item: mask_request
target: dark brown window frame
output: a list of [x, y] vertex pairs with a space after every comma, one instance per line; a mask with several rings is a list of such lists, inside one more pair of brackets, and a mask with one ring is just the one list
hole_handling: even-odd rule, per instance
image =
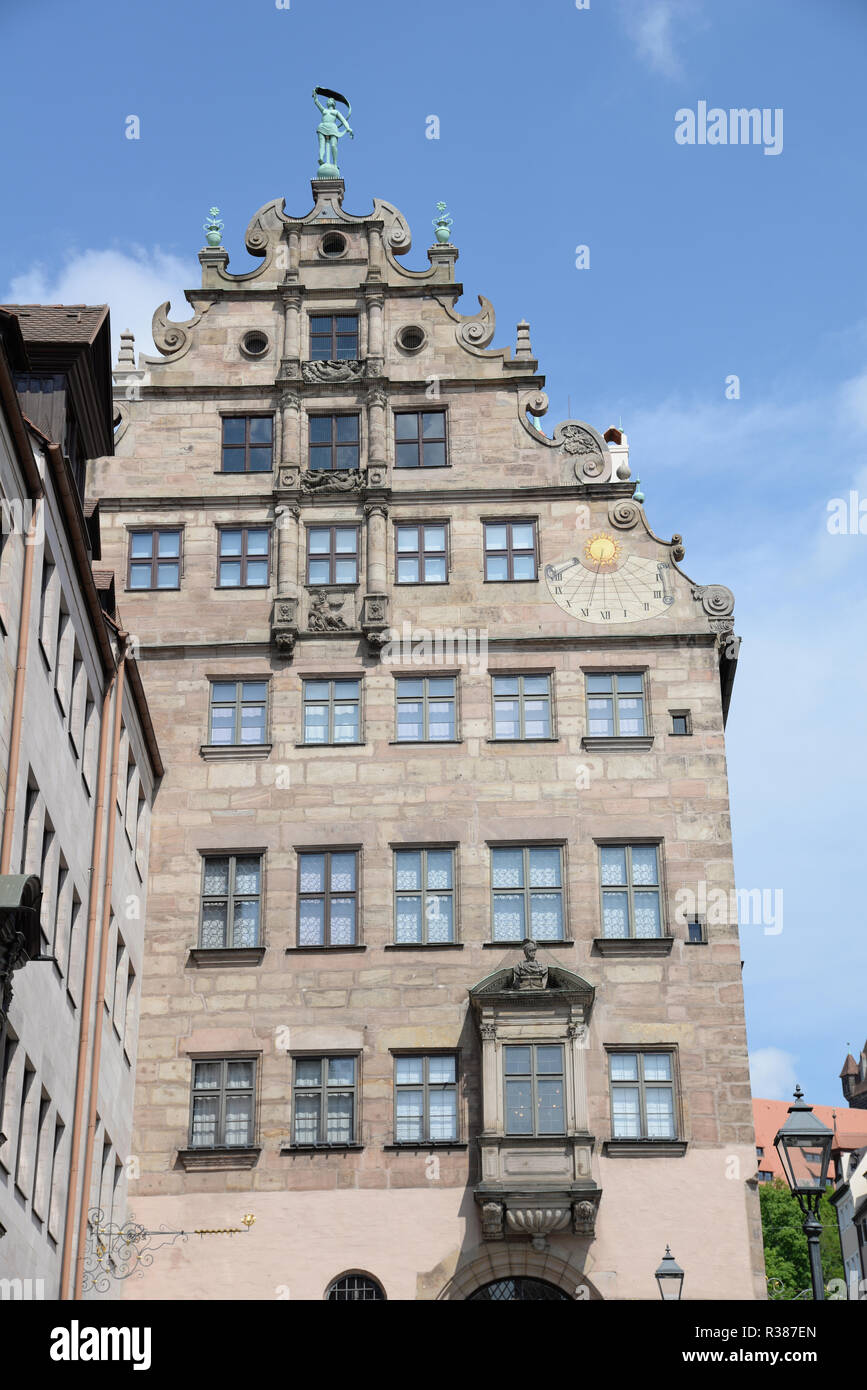
[[[235, 591], [241, 589], [266, 589], [270, 588], [272, 557], [272, 525], [266, 522], [261, 524], [253, 523], [221, 523], [217, 525], [218, 541], [216, 587]], [[242, 546], [240, 556], [222, 556], [222, 535], [229, 531], [240, 531], [242, 535]], [[248, 556], [247, 547], [249, 531], [265, 531], [267, 538], [267, 549], [264, 557], [259, 555]], [[248, 558], [258, 561], [265, 559], [267, 571], [267, 576], [264, 584], [251, 584], [247, 582], [247, 564]], [[222, 562], [241, 562], [241, 581], [238, 585], [223, 584], [221, 577]]]
[[[358, 586], [361, 566], [361, 530], [359, 522], [337, 523], [325, 523], [311, 522], [306, 525], [306, 539], [305, 582], [308, 587], [317, 588], [330, 585], [343, 586]], [[349, 559], [352, 552], [336, 552], [336, 531], [338, 530], [354, 530], [356, 538], [354, 555], [355, 561], [355, 577], [353, 581], [335, 579], [337, 561]], [[310, 549], [311, 534], [316, 530], [329, 530], [329, 550], [312, 555]], [[310, 560], [325, 560], [329, 560], [329, 578], [325, 580], [311, 580], [310, 575]]]
[[[362, 437], [360, 410], [333, 410], [331, 411], [308, 411], [307, 467], [309, 471], [324, 472], [341, 472], [354, 471], [337, 466], [337, 447], [353, 447], [357, 454], [354, 470], [360, 469]], [[357, 437], [355, 441], [338, 441], [335, 422], [341, 418], [354, 418], [357, 423]], [[311, 422], [315, 419], [328, 419], [332, 422], [330, 442], [314, 442], [311, 437]], [[313, 469], [313, 448], [323, 453], [327, 447], [330, 451], [330, 467], [326, 469], [321, 468]]]
[[[485, 583], [531, 583], [538, 582], [539, 574], [539, 535], [538, 518], [521, 518], [517, 517], [503, 518], [489, 518], [482, 518], [483, 534], [483, 570]], [[531, 553], [530, 549], [512, 545], [513, 526], [532, 526], [533, 538], [533, 575], [524, 579], [516, 579], [514, 575], [514, 555], [525, 556]], [[489, 579], [487, 571], [487, 560], [494, 557], [506, 556], [508, 573], [505, 579]], [[487, 533], [489, 526], [503, 526], [507, 527], [506, 549], [488, 547]]]
[[[168, 526], [135, 526], [127, 528], [128, 538], [128, 559], [126, 581], [126, 590], [133, 593], [140, 592], [176, 592], [180, 590], [184, 572], [184, 525], [170, 525]], [[178, 569], [178, 582], [174, 585], [158, 585], [154, 582], [156, 577], [156, 568], [160, 562], [158, 551], [158, 543], [152, 540], [150, 561], [151, 571], [151, 583], [147, 586], [132, 587], [132, 564], [143, 565], [149, 562], [144, 558], [132, 559], [132, 536], [146, 534], [152, 537], [173, 533], [178, 534], [178, 554], [176, 562]], [[175, 563], [175, 557], [162, 557], [163, 563]]]
[[[502, 1047], [502, 1067], [504, 1134], [508, 1137], [515, 1135], [543, 1139], [555, 1138], [566, 1134], [567, 1078], [568, 1054], [564, 1042], [558, 1038], [536, 1041], [516, 1038], [505, 1040]], [[530, 1079], [532, 1112], [532, 1129], [528, 1134], [524, 1131], [509, 1131], [508, 1079], [522, 1079], [526, 1077]], [[545, 1079], [560, 1079], [563, 1120], [562, 1130], [540, 1132], [539, 1124], [538, 1079]], [[531, 1054], [531, 1068], [529, 1073], [508, 1073], [507, 1068], [507, 1050], [511, 1047], [529, 1047]], [[539, 1072], [536, 1060], [538, 1047], [559, 1047], [562, 1061], [562, 1070], [556, 1073]]]
[[[302, 685], [302, 711], [301, 730], [302, 738], [299, 746], [315, 748], [320, 747], [349, 747], [361, 745], [364, 741], [362, 737], [362, 707], [363, 679], [361, 675], [343, 676], [331, 674], [320, 676], [306, 674], [301, 677]], [[328, 738], [321, 742], [307, 739], [307, 705], [322, 705], [328, 703]], [[335, 740], [335, 706], [353, 704], [356, 708], [356, 738], [352, 740]], [[358, 686], [358, 693], [355, 699], [335, 696], [334, 687], [338, 681], [355, 681]], [[329, 687], [327, 699], [308, 697], [307, 686], [315, 683], [326, 683]]]
[[[421, 672], [411, 674], [404, 672], [395, 675], [395, 744], [411, 746], [422, 744], [446, 744], [460, 742], [459, 709], [459, 700], [460, 680], [457, 672], [445, 670], [437, 673]], [[452, 739], [431, 739], [430, 734], [430, 722], [429, 705], [432, 700], [451, 700], [454, 706], [453, 735]], [[400, 739], [399, 709], [402, 702], [417, 702], [421, 699], [423, 706], [423, 737], [419, 739]], [[453, 679], [455, 684], [453, 696], [431, 696], [429, 690], [430, 679]], [[401, 696], [400, 691], [400, 680], [420, 680], [423, 684], [422, 696]]]
[[[447, 519], [442, 521], [432, 520], [418, 521], [402, 521], [394, 523], [394, 583], [402, 587], [416, 585], [428, 587], [448, 584], [450, 571], [450, 527]], [[424, 527], [441, 527], [444, 532], [444, 545], [442, 550], [428, 550], [418, 543], [424, 539], [423, 533]], [[425, 563], [427, 558], [436, 559], [443, 558], [445, 577], [441, 580], [429, 580], [425, 578]], [[412, 580], [400, 580], [399, 575], [399, 562], [406, 559], [415, 559], [418, 563], [419, 578]], [[412, 551], [401, 550], [397, 544], [400, 530], [415, 530], [417, 534], [416, 539], [416, 549]]]
[[[264, 927], [265, 851], [260, 849], [242, 850], [229, 850], [200, 851], [202, 863], [199, 902], [198, 942], [197, 950], [250, 950], [250, 944], [235, 946], [232, 942], [234, 927], [234, 906], [237, 899], [245, 901], [254, 900], [258, 902], [257, 940], [252, 945], [252, 950], [263, 945]], [[205, 894], [205, 878], [208, 860], [228, 859], [229, 865], [226, 900], [226, 924], [225, 941], [223, 947], [204, 946], [202, 938], [204, 921], [205, 903], [214, 901], [223, 902], [223, 894]], [[237, 858], [259, 859], [259, 894], [238, 894], [234, 892], [236, 868]]]
[[[456, 842], [446, 843], [392, 843], [390, 847], [392, 851], [394, 945], [416, 945], [420, 949], [429, 945], [458, 945], [458, 852], [459, 846]], [[417, 896], [422, 899], [422, 941], [417, 943], [403, 943], [398, 941], [397, 932], [398, 908], [401, 897]], [[450, 939], [445, 943], [429, 943], [426, 907], [426, 899], [435, 896], [450, 897], [452, 913], [451, 919], [452, 931]], [[417, 890], [404, 890], [397, 887], [397, 857], [398, 853], [416, 853], [422, 856], [421, 866], [422, 886]], [[446, 852], [451, 854], [451, 888], [446, 890], [432, 890], [427, 886], [428, 874], [428, 852]]]
[[[358, 948], [361, 944], [361, 845], [343, 846], [329, 845], [325, 846], [305, 846], [296, 848], [297, 865], [296, 882], [296, 933], [295, 950], [341, 950]], [[353, 940], [347, 943], [331, 942], [332, 925], [330, 907], [332, 897], [354, 898]], [[323, 899], [323, 941], [319, 943], [301, 943], [300, 936], [302, 902], [313, 899]], [[333, 891], [331, 887], [331, 862], [333, 854], [352, 854], [355, 860], [354, 889]], [[301, 871], [303, 858], [310, 855], [325, 856], [324, 876], [325, 884], [322, 892], [301, 892]]]
[[[650, 714], [648, 692], [648, 668], [630, 669], [626, 667], [605, 669], [583, 669], [587, 736], [592, 738], [607, 737], [626, 738], [645, 737], [650, 734]], [[613, 733], [604, 735], [590, 734], [590, 699], [607, 699], [612, 701], [612, 711]], [[638, 735], [623, 735], [620, 731], [620, 697], [627, 698], [639, 698], [641, 705], [642, 732]], [[607, 692], [589, 691], [588, 677], [604, 677], [611, 680], [611, 691]], [[641, 692], [620, 691], [619, 686], [619, 679], [624, 676], [641, 678]]]
[[[326, 310], [310, 310], [308, 317], [308, 337], [310, 356], [310, 360], [316, 360], [347, 361], [358, 360], [359, 346], [359, 315], [357, 311], [337, 312]], [[353, 318], [355, 322], [355, 353], [353, 358], [337, 358], [337, 337], [354, 336], [345, 332], [339, 333], [336, 326], [338, 318]], [[330, 351], [326, 359], [314, 358], [313, 354], [314, 344], [314, 339], [325, 339], [330, 338]], [[329, 318], [331, 322], [330, 334], [316, 332], [313, 327], [313, 320], [319, 318]]]
[[[317, 1051], [301, 1051], [291, 1053], [292, 1070], [290, 1148], [340, 1149], [360, 1146], [361, 1051], [349, 1049], [345, 1050], [337, 1049], [324, 1053]], [[333, 1088], [335, 1094], [352, 1093], [352, 1113], [351, 1136], [349, 1140], [329, 1140], [327, 1105], [323, 1106], [323, 1101], [328, 1097], [327, 1065], [329, 1061], [350, 1057], [355, 1063], [354, 1079], [351, 1085], [340, 1085]], [[299, 1092], [306, 1094], [319, 1093], [319, 1110], [317, 1124], [317, 1140], [311, 1141], [297, 1140], [297, 1100]], [[317, 1060], [321, 1066], [319, 1086], [297, 1082], [297, 1062]]]
[[[255, 675], [253, 676], [230, 677], [222, 676], [209, 678], [208, 725], [208, 742], [210, 747], [243, 748], [253, 749], [262, 748], [268, 743], [268, 733], [270, 721], [270, 709], [271, 689], [269, 676]], [[240, 743], [237, 736], [242, 730], [242, 710], [245, 705], [258, 705], [263, 703], [257, 700], [244, 700], [243, 695], [243, 685], [253, 683], [264, 684], [266, 688], [265, 703], [264, 738], [259, 742]], [[234, 684], [236, 693], [234, 702], [235, 716], [233, 727], [233, 742], [224, 744], [214, 744], [213, 739], [213, 711], [215, 707], [226, 708], [230, 706], [230, 701], [214, 701], [214, 687], [220, 684]]]
[[[639, 1114], [641, 1133], [638, 1139], [651, 1143], [655, 1141], [662, 1143], [681, 1139], [683, 1135], [683, 1122], [678, 1048], [675, 1043], [655, 1044], [605, 1044], [607, 1078], [609, 1093], [609, 1116], [612, 1141], [638, 1142], [635, 1138], [615, 1134], [614, 1107], [614, 1087], [639, 1086]], [[672, 1114], [673, 1134], [669, 1136], [648, 1136], [647, 1128], [645, 1085], [669, 1086], [672, 1093]], [[638, 1081], [613, 1081], [611, 1075], [612, 1058], [622, 1054], [637, 1055], [641, 1058]], [[645, 1081], [643, 1059], [646, 1054], [667, 1054], [670, 1059], [671, 1080], [667, 1082]]]
[[[444, 407], [427, 408], [420, 406], [395, 409], [393, 415], [394, 469], [410, 469], [441, 468], [450, 466], [448, 409]], [[421, 417], [426, 414], [441, 415], [443, 423], [443, 435], [424, 440]], [[414, 415], [417, 417], [416, 439], [399, 439], [397, 433], [397, 418]], [[424, 453], [424, 444], [426, 443], [443, 443], [444, 460], [442, 464], [427, 464], [423, 463]], [[399, 464], [397, 460], [397, 444], [405, 445], [415, 443], [418, 453], [418, 462], [414, 464]]]
[[[547, 742], [555, 740], [553, 672], [528, 670], [512, 671], [491, 670], [492, 730], [492, 742]], [[525, 701], [527, 699], [548, 699], [548, 735], [526, 735], [526, 720]], [[518, 736], [497, 734], [497, 699], [517, 699], [519, 707], [519, 732]], [[525, 695], [524, 678], [547, 679], [548, 687], [546, 696]], [[519, 688], [517, 696], [497, 695], [494, 682], [498, 679], [518, 679]]]
[[[567, 888], [568, 881], [567, 842], [562, 840], [510, 840], [506, 841], [489, 841], [490, 861], [491, 943], [516, 946], [520, 944], [515, 938], [500, 938], [496, 936], [496, 899], [498, 895], [511, 894], [521, 894], [524, 898], [524, 915], [525, 937], [532, 934], [532, 915], [530, 898], [533, 892], [559, 891], [561, 903], [561, 938], [535, 938], [540, 946], [550, 946], [571, 940], [568, 928], [569, 918]], [[559, 890], [530, 887], [530, 851], [535, 849], [555, 849], [559, 850], [560, 870]], [[521, 850], [523, 854], [523, 872], [524, 884], [522, 888], [496, 888], [494, 884], [494, 853], [498, 850]]]
[[[461, 1078], [460, 1053], [453, 1049], [432, 1047], [428, 1049], [393, 1049], [393, 1144], [410, 1148], [457, 1145], [461, 1143], [461, 1113], [459, 1088]], [[402, 1139], [398, 1137], [398, 1115], [397, 1104], [400, 1090], [423, 1090], [423, 1136], [418, 1139]], [[430, 1091], [453, 1091], [455, 1098], [455, 1133], [451, 1139], [434, 1139], [430, 1133]], [[429, 1064], [432, 1057], [448, 1057], [454, 1061], [454, 1082], [431, 1083], [429, 1079]], [[423, 1060], [423, 1077], [421, 1083], [413, 1082], [399, 1083], [397, 1077], [398, 1061], [411, 1058]]]
[[[188, 1144], [190, 1151], [205, 1153], [218, 1149], [230, 1151], [252, 1147], [256, 1142], [257, 1122], [259, 1106], [258, 1101], [258, 1089], [260, 1074], [260, 1053], [244, 1051], [234, 1054], [194, 1054], [190, 1056], [191, 1064]], [[245, 1143], [228, 1145], [225, 1141], [226, 1107], [226, 1095], [230, 1089], [235, 1094], [249, 1094], [252, 1100], [249, 1131]], [[219, 1095], [219, 1107], [216, 1131], [218, 1140], [212, 1145], [195, 1145], [194, 1140], [194, 1126], [195, 1099], [198, 1094], [209, 1095]], [[228, 1063], [253, 1061], [253, 1081], [251, 1087], [227, 1088]], [[196, 1067], [200, 1063], [221, 1063], [222, 1069], [219, 1091], [215, 1088], [201, 1088], [197, 1090], [195, 1083]]]
[[[666, 928], [666, 905], [664, 875], [665, 870], [663, 853], [664, 841], [660, 839], [634, 837], [630, 839], [599, 839], [595, 841], [597, 849], [597, 867], [599, 882], [599, 895], [601, 939], [607, 941], [617, 940], [640, 941], [662, 940], [668, 936]], [[652, 885], [637, 885], [639, 891], [656, 891], [658, 899], [660, 930], [657, 937], [640, 937], [635, 934], [634, 893], [636, 886], [632, 880], [632, 848], [652, 848], [656, 849], [657, 883]], [[627, 906], [629, 931], [626, 937], [609, 937], [605, 935], [604, 895], [605, 891], [626, 892], [628, 896]], [[626, 884], [603, 884], [602, 879], [602, 849], [624, 849], [626, 853]]]
[[[219, 472], [224, 475], [257, 474], [267, 474], [273, 470], [274, 460], [274, 411], [262, 411], [245, 414], [227, 411], [221, 412], [220, 467]], [[243, 419], [245, 423], [245, 438], [243, 444], [225, 444], [224, 439], [224, 422], [230, 419]], [[267, 419], [271, 421], [271, 439], [266, 443], [250, 442], [250, 421], [255, 419]], [[251, 469], [250, 464], [250, 448], [268, 448], [272, 456], [268, 469]], [[224, 453], [227, 449], [242, 454], [244, 461], [244, 469], [228, 470], [224, 467]]]

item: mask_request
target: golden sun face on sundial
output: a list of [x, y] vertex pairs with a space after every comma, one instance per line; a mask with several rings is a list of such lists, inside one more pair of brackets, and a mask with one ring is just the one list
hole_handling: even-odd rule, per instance
[[601, 532], [591, 537], [586, 543], [584, 549], [584, 555], [585, 559], [593, 569], [608, 570], [617, 564], [622, 548], [619, 541], [607, 533]]

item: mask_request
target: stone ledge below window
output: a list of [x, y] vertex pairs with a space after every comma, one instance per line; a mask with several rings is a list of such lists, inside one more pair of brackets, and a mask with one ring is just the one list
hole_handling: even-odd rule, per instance
[[259, 966], [264, 956], [265, 946], [255, 947], [191, 948], [186, 963], [187, 967]]
[[250, 1169], [257, 1165], [262, 1146], [237, 1147], [193, 1148], [179, 1150], [177, 1157], [185, 1171], [209, 1171], [239, 1169]]
[[236, 759], [266, 759], [272, 751], [272, 743], [219, 745], [207, 744], [200, 745], [199, 750], [200, 756], [205, 760]]
[[641, 752], [648, 751], [653, 747], [654, 736], [650, 735], [620, 736], [582, 736], [581, 745], [585, 751], [608, 752]]
[[345, 945], [321, 945], [299, 946], [287, 948], [284, 953], [288, 955], [299, 954], [333, 952], [363, 952], [368, 948], [363, 944], [347, 944]]
[[280, 1145], [279, 1152], [283, 1154], [320, 1154], [358, 1152], [364, 1148], [364, 1144], [356, 1142], [311, 1144], [295, 1144], [288, 1141]]
[[593, 946], [594, 952], [606, 956], [650, 956], [657, 957], [671, 954], [674, 937], [670, 936], [661, 937], [643, 938], [632, 937], [628, 938], [600, 937], [594, 938]]
[[448, 1150], [466, 1150], [470, 1147], [467, 1142], [446, 1140], [430, 1140], [428, 1141], [410, 1141], [396, 1142], [382, 1145], [383, 1151], [392, 1152], [429, 1150], [433, 1149]]
[[[574, 939], [550, 940], [537, 939], [537, 947], [552, 950], [574, 947], [575, 943]], [[481, 943], [483, 948], [490, 949], [497, 948], [501, 950], [520, 950], [522, 942], [517, 941], [488, 941]]]
[[384, 945], [383, 950], [425, 950], [464, 949], [464, 942], [424, 942], [420, 943], [398, 942], [391, 942]]
[[608, 1157], [638, 1158], [661, 1157], [683, 1157], [687, 1151], [688, 1141], [673, 1139], [609, 1139], [602, 1142], [602, 1154]]

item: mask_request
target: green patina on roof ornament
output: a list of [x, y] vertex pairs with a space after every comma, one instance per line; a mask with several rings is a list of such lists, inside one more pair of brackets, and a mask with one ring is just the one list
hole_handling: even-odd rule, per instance
[[645, 499], [645, 495], [640, 488], [640, 478], [636, 478], [636, 483], [635, 490], [633, 493], [633, 500], [639, 503], [643, 503]]
[[437, 241], [442, 244], [446, 244], [450, 242], [453, 219], [446, 211], [447, 204], [441, 201], [436, 204], [437, 209], [440, 214], [438, 218], [433, 221]]
[[[347, 115], [351, 115], [351, 106], [348, 100], [339, 93], [323, 87], [315, 87], [312, 94], [314, 102], [322, 116], [317, 131], [319, 149], [317, 179], [337, 179], [341, 177], [337, 162], [337, 142], [345, 133], [354, 139], [354, 133], [343, 114], [337, 110], [335, 102], [339, 101], [347, 107]], [[318, 97], [325, 96], [327, 105], [323, 106]], [[340, 122], [345, 129], [340, 129]]]
[[219, 247], [222, 242], [222, 231], [224, 224], [223, 220], [219, 216], [219, 208], [215, 206], [210, 208], [207, 222], [202, 226], [205, 232], [208, 245], [212, 247]]

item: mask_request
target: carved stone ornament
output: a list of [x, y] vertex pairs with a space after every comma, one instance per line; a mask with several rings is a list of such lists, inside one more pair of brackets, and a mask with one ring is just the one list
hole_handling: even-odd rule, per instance
[[388, 622], [388, 599], [386, 595], [364, 595], [361, 622], [364, 629], [370, 627], [385, 626]]
[[589, 1200], [582, 1200], [574, 1204], [572, 1209], [573, 1227], [573, 1233], [578, 1236], [593, 1236], [595, 1232], [595, 1224], [597, 1209], [597, 1203]]
[[503, 1229], [504, 1211], [503, 1205], [497, 1202], [484, 1202], [481, 1207], [482, 1230], [483, 1238], [487, 1240], [503, 1239], [504, 1235]]
[[680, 534], [674, 534], [670, 543], [672, 559], [676, 562], [681, 562], [685, 556], [685, 548]]
[[547, 1247], [547, 1236], [555, 1232], [566, 1229], [570, 1225], [571, 1213], [569, 1206], [508, 1208], [506, 1212], [506, 1231], [511, 1234], [530, 1236], [533, 1248], [543, 1252]]
[[300, 410], [301, 406], [301, 395], [292, 389], [283, 389], [279, 392], [278, 401], [281, 408], [295, 410]]
[[166, 301], [157, 308], [152, 318], [152, 337], [157, 350], [164, 356], [170, 356], [177, 359], [183, 356], [189, 349], [192, 343], [192, 331], [212, 306], [210, 302], [204, 304], [190, 319], [183, 322], [173, 322], [167, 319], [171, 301]]
[[276, 599], [272, 612], [271, 633], [272, 641], [282, 656], [291, 658], [296, 644], [298, 629], [298, 598], [293, 596]]
[[480, 1026], [480, 1033], [483, 1041], [495, 1041], [497, 1036], [497, 1031], [496, 1024], [492, 1022], [482, 1022]]
[[383, 357], [375, 356], [369, 356], [366, 361], [366, 369], [365, 374], [367, 378], [379, 378], [383, 376], [385, 363]]
[[493, 339], [495, 331], [495, 313], [491, 302], [479, 294], [480, 311], [475, 315], [462, 318], [456, 327], [456, 339], [461, 346], [473, 348], [483, 348]]
[[512, 988], [519, 990], [543, 990], [547, 987], [548, 973], [548, 968], [535, 960], [537, 945], [533, 939], [528, 938], [523, 943], [522, 947], [525, 960], [514, 967], [512, 974]]
[[610, 524], [618, 529], [625, 530], [632, 529], [638, 524], [640, 513], [638, 505], [631, 500], [623, 500], [610, 504], [608, 511], [608, 516]]
[[728, 617], [733, 614], [735, 601], [732, 591], [723, 585], [709, 585], [707, 586], [694, 586], [692, 590], [692, 597], [701, 601], [702, 607], [708, 616], [714, 618]]
[[597, 443], [591, 434], [580, 425], [568, 423], [559, 428], [559, 437], [565, 452], [570, 455], [577, 456], [584, 456], [591, 455], [599, 459], [601, 464], [601, 453]]
[[357, 360], [321, 360], [302, 362], [301, 367], [302, 377], [305, 382], [312, 383], [343, 383], [359, 379], [364, 376], [364, 363]]
[[347, 630], [349, 626], [340, 614], [345, 598], [343, 593], [330, 594], [326, 589], [318, 589], [313, 593], [307, 619], [308, 630], [314, 632], [323, 632]]
[[385, 486], [387, 479], [387, 467], [384, 465], [369, 465], [367, 472], [367, 484], [369, 488], [380, 487]]
[[302, 493], [315, 494], [330, 492], [361, 492], [365, 484], [365, 474], [360, 470], [307, 470], [300, 474], [300, 489]]
[[388, 405], [388, 395], [385, 389], [381, 387], [376, 387], [369, 390], [367, 400], [369, 405], [384, 408]]
[[297, 466], [283, 467], [279, 472], [279, 484], [281, 488], [296, 488], [299, 482], [300, 470]]

